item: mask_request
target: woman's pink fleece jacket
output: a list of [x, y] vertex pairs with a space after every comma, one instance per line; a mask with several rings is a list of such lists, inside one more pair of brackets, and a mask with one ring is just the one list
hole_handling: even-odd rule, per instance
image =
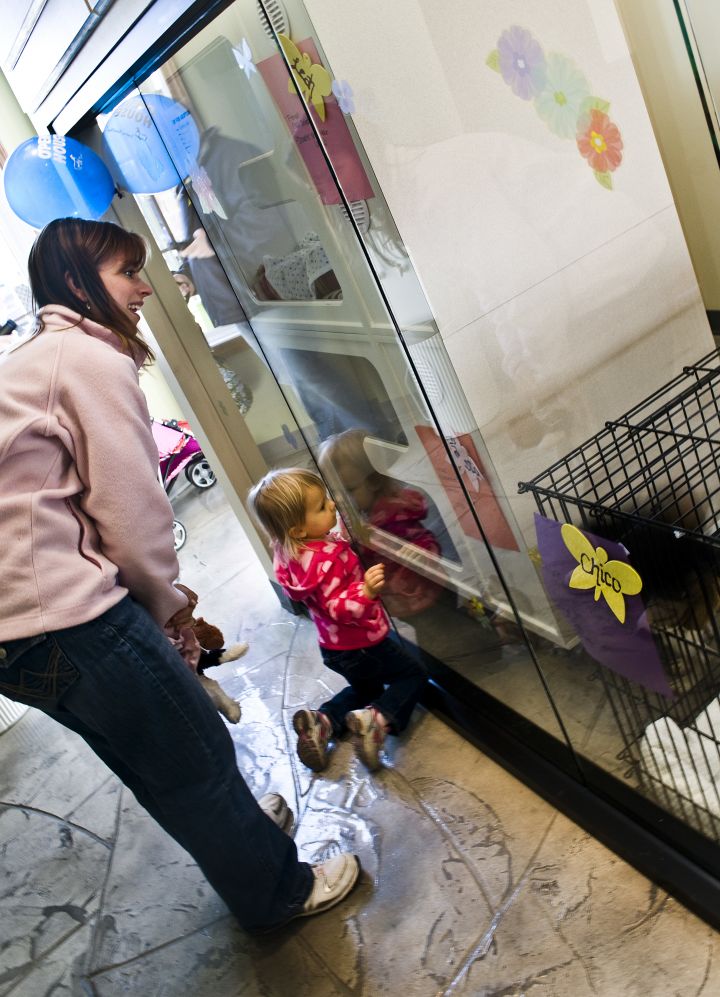
[[188, 601], [173, 585], [179, 570], [172, 542], [173, 512], [157, 476], [158, 453], [152, 436], [147, 406], [138, 381], [138, 358], [131, 357], [111, 331], [61, 306], [48, 306], [38, 313], [45, 328], [36, 336], [0, 357], [0, 641], [26, 637], [91, 621], [117, 603], [129, 592], [161, 626]]

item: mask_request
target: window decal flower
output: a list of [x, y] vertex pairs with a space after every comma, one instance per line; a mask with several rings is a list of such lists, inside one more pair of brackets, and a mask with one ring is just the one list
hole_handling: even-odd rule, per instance
[[622, 164], [624, 146], [619, 126], [609, 118], [610, 103], [593, 94], [587, 79], [573, 60], [564, 54], [552, 52], [545, 54], [540, 43], [528, 29], [513, 24], [500, 35], [497, 46], [487, 57], [486, 66], [500, 74], [516, 96], [532, 103], [538, 115], [552, 133], [564, 140], [574, 140], [581, 155], [588, 163], [597, 182], [608, 191], [613, 189], [612, 173]]
[[233, 51], [237, 64], [244, 72], [248, 81], [252, 74], [257, 72], [253, 59], [251, 50], [245, 37], [243, 37], [239, 46], [233, 47]]
[[535, 99], [535, 109], [551, 131], [561, 138], [571, 139], [576, 137], [578, 121], [584, 103], [590, 95], [589, 85], [585, 77], [572, 60], [558, 53], [551, 53], [547, 56], [545, 86]]
[[343, 114], [355, 114], [354, 94], [350, 85], [347, 81], [335, 79], [332, 83], [332, 92], [336, 99], [339, 107]]
[[504, 80], [518, 97], [525, 100], [530, 100], [542, 90], [545, 84], [546, 68], [545, 56], [540, 45], [528, 30], [518, 26], [512, 26], [503, 33], [498, 41], [498, 68]]
[[577, 146], [582, 156], [587, 159], [599, 182], [604, 186], [612, 187], [612, 181], [609, 174], [617, 169], [622, 161], [623, 142], [619, 130], [606, 113], [595, 109], [589, 115], [583, 115], [578, 123]]

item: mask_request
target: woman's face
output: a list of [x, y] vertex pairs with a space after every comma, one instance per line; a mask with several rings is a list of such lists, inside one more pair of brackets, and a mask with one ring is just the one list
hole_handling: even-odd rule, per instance
[[117, 306], [130, 313], [136, 325], [139, 321], [139, 312], [143, 305], [145, 298], [152, 294], [152, 288], [139, 276], [140, 272], [132, 266], [122, 257], [114, 257], [98, 269], [98, 274], [108, 294]]

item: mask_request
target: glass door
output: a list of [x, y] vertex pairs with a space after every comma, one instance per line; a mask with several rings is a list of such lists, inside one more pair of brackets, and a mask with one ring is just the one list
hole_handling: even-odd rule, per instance
[[348, 117], [352, 99], [331, 77], [302, 6], [294, 4], [290, 18], [277, 8], [272, 25], [254, 0], [238, 0], [215, 19], [99, 122], [123, 187], [133, 191], [166, 261], [202, 330], [204, 350], [210, 351], [269, 466], [303, 461], [303, 445], [324, 474], [363, 559], [386, 563], [385, 603], [401, 635], [430, 655], [444, 683], [458, 676], [503, 707], [508, 725], [533, 723], [553, 738], [562, 764], [574, 766], [567, 739], [537, 661], [537, 649], [566, 641], [547, 600], [536, 565], [494, 480], [493, 469], [416, 278]]
[[[221, 371], [226, 395], [213, 394], [219, 409], [229, 405], [256, 444], [265, 467], [309, 462], [320, 467], [364, 561], [385, 563], [387, 583], [383, 598], [401, 636], [428, 655], [438, 683], [513, 734], [632, 815], [712, 870], [717, 868], [716, 832], [658, 794], [647, 777], [647, 764], [629, 765], [628, 740], [647, 737], [645, 713], [634, 711], [638, 696], [625, 697], [632, 717], [621, 716], [613, 684], [619, 665], [613, 648], [582, 638], [547, 581], [551, 558], [534, 548], [531, 497], [506, 496], [353, 124], [353, 93], [335, 78], [300, 0], [235, 0], [99, 121], [122, 188], [133, 193], [169, 270], [196, 321], [185, 350], [203, 387]], [[591, 490], [603, 481], [604, 456], [584, 467], [581, 447], [568, 456], [568, 479], [574, 488], [587, 474]], [[555, 530], [573, 521], [566, 504], [545, 508], [536, 535]], [[482, 387], [490, 363], [474, 356], [467, 358]], [[580, 564], [592, 562], [578, 538], [566, 549]], [[587, 584], [570, 586], [568, 571], [555, 587], [587, 589]]]

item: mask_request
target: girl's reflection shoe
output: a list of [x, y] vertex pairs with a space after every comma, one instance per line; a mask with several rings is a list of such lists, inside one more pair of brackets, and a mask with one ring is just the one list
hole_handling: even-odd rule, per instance
[[330, 721], [325, 715], [319, 712], [305, 708], [297, 711], [293, 718], [293, 727], [298, 736], [297, 747], [297, 753], [300, 759], [307, 767], [316, 772], [322, 771], [328, 764], [329, 749], [328, 744], [332, 729]]
[[257, 802], [263, 812], [285, 833], [290, 834], [293, 828], [294, 822], [294, 815], [284, 798], [280, 794], [272, 793], [263, 795]]
[[377, 771], [381, 766], [380, 755], [385, 739], [385, 730], [377, 722], [376, 710], [370, 708], [350, 712], [345, 716], [345, 721], [353, 736], [353, 742], [356, 753], [365, 766], [371, 771]]

